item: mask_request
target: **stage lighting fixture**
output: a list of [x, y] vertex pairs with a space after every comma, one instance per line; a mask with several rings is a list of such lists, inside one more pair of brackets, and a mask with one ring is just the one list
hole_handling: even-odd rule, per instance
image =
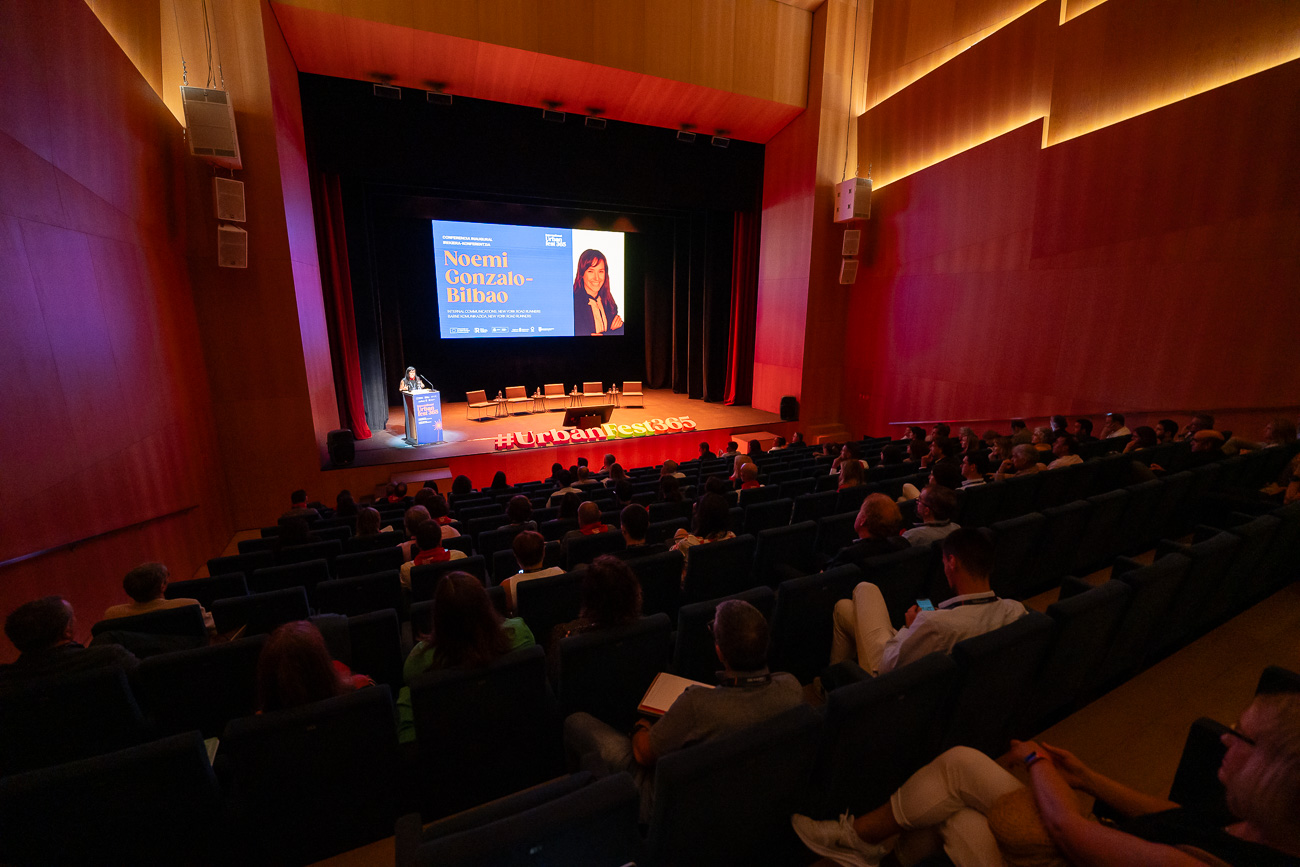
[[426, 98], [429, 103], [442, 106], [448, 106], [453, 104], [453, 96], [450, 94], [432, 91], [426, 91]]
[[584, 124], [588, 127], [593, 129], [602, 130], [606, 128], [606, 120], [602, 118], [589, 116], [584, 119]]
[[695, 141], [696, 135], [692, 130], [694, 129], [694, 124], [682, 124], [676, 135], [678, 141], [683, 143], [690, 144]]
[[711, 143], [714, 147], [723, 148], [727, 148], [732, 140], [728, 138], [714, 135], [711, 139]]
[[401, 100], [401, 89], [388, 83], [396, 78], [392, 74], [380, 72], [371, 72], [368, 77], [378, 82], [373, 85], [373, 92], [376, 97], [398, 100]]
[[544, 107], [542, 114], [543, 119], [550, 122], [560, 123], [564, 123], [566, 118], [566, 114], [558, 110], [562, 103], [551, 100], [543, 100]]

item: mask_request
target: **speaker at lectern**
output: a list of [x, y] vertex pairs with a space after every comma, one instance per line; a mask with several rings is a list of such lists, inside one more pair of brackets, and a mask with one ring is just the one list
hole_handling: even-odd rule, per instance
[[403, 393], [406, 428], [406, 442], [412, 446], [429, 445], [444, 441], [440, 399], [440, 392], [432, 389], [420, 389]]

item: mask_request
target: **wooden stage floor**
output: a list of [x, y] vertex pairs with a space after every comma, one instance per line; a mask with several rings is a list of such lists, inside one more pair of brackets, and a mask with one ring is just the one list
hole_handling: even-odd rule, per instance
[[[435, 460], [494, 453], [497, 435], [521, 431], [536, 432], [560, 428], [565, 409], [558, 405], [545, 412], [521, 412], [503, 417], [478, 420], [466, 419], [466, 402], [447, 402], [442, 405], [445, 442], [426, 446], [410, 446], [404, 440], [404, 419], [401, 407], [391, 408], [387, 428], [373, 433], [372, 439], [356, 441], [356, 458], [353, 466], [374, 466], [386, 464]], [[629, 424], [649, 419], [687, 416], [696, 423], [699, 440], [710, 442], [717, 451], [723, 448], [730, 435], [759, 431], [781, 423], [779, 415], [745, 406], [731, 406], [694, 399], [666, 390], [646, 390], [644, 407], [619, 407], [614, 409], [610, 421], [616, 424]], [[531, 408], [531, 402], [519, 405]]]

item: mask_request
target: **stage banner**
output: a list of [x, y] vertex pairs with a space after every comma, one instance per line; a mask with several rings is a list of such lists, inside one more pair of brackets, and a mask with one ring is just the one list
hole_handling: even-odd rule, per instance
[[549, 431], [518, 431], [496, 435], [494, 447], [497, 451], [536, 447], [555, 446], [688, 432], [696, 430], [697, 424], [686, 415], [666, 418], [653, 418], [630, 424], [607, 423], [587, 429], [553, 429]]
[[[624, 288], [623, 233], [619, 232], [433, 220], [432, 226], [440, 335], [447, 339], [588, 336], [596, 331], [621, 335]], [[587, 280], [609, 298], [601, 312], [602, 324], [596, 326], [584, 286]]]
[[414, 419], [408, 430], [407, 440], [413, 445], [423, 445], [443, 441], [443, 427], [440, 402], [440, 392], [434, 391], [419, 391], [405, 394], [404, 399], [407, 404], [407, 419]]

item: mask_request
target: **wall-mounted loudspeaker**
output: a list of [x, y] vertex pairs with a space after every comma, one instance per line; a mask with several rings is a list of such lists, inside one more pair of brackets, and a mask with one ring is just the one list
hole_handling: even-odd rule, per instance
[[228, 93], [224, 90], [182, 86], [181, 91], [186, 130], [191, 154], [228, 168], [241, 169], [242, 165], [236, 131], [233, 109]]
[[338, 429], [330, 431], [327, 435], [327, 448], [331, 463], [336, 467], [351, 464], [355, 458], [355, 445], [353, 432], [349, 429]]
[[244, 190], [243, 182], [225, 178], [213, 177], [213, 197], [216, 216], [218, 220], [240, 222], [246, 222]]
[[848, 257], [855, 256], [859, 253], [861, 231], [856, 229], [849, 229], [844, 231], [841, 255]]
[[218, 229], [217, 259], [219, 267], [232, 268], [248, 268], [248, 239], [247, 232], [243, 229], [235, 226], [220, 224]]
[[780, 417], [782, 421], [797, 421], [799, 418], [799, 406], [798, 399], [793, 396], [785, 396], [781, 398], [779, 410], [780, 412]]
[[856, 219], [869, 219], [870, 213], [872, 182], [868, 178], [852, 178], [837, 184], [835, 188], [835, 200], [834, 223], [846, 222]]
[[839, 278], [839, 283], [843, 285], [849, 285], [854, 283], [857, 277], [859, 262], [854, 259], [845, 259], [841, 261], [841, 266]]

